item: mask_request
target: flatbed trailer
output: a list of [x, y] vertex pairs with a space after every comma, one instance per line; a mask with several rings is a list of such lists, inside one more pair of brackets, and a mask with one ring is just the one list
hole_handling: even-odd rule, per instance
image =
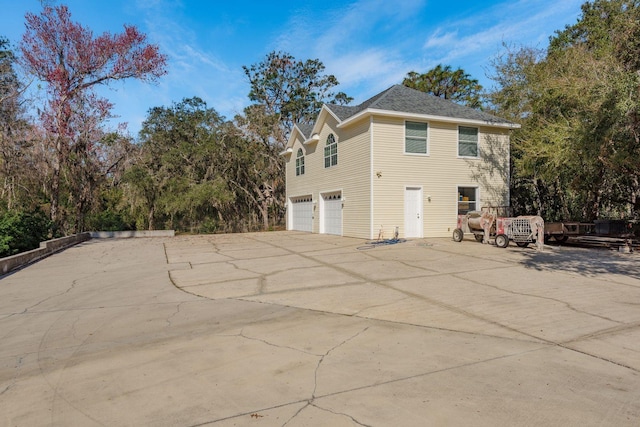
[[549, 222], [545, 223], [544, 238], [545, 243], [548, 243], [552, 238], [556, 241], [562, 243], [567, 241], [569, 237], [574, 237], [593, 234], [595, 225], [596, 224], [571, 221], [567, 221], [563, 222]]
[[629, 220], [599, 220], [592, 223], [579, 222], [573, 221], [554, 222], [546, 223], [544, 233], [545, 243], [549, 243], [552, 239], [559, 243], [568, 243], [585, 247], [592, 247], [613, 248], [622, 251], [632, 251], [639, 248], [640, 242], [638, 239], [638, 225], [637, 221]]

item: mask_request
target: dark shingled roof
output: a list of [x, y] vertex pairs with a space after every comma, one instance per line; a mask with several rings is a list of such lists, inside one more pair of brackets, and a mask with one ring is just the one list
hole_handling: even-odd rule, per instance
[[367, 109], [373, 109], [415, 114], [438, 116], [452, 118], [483, 121], [488, 123], [505, 124], [513, 124], [508, 121], [472, 108], [467, 107], [402, 85], [395, 85], [356, 106], [346, 106], [331, 104], [326, 105], [341, 121], [345, 120]]
[[303, 123], [297, 123], [296, 125], [306, 139], [310, 138], [313, 128], [313, 124]]

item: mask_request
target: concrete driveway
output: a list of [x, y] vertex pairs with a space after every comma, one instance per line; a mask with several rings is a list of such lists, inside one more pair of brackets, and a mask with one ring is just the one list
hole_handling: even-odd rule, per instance
[[549, 248], [542, 253], [513, 246], [502, 249], [468, 240], [458, 244], [446, 239], [423, 239], [362, 251], [363, 240], [289, 232], [152, 239], [91, 240], [0, 279], [0, 425], [19, 426], [147, 425], [152, 426], [394, 426], [457, 425], [490, 426], [587, 425], [636, 426], [640, 424], [640, 256], [601, 250]]

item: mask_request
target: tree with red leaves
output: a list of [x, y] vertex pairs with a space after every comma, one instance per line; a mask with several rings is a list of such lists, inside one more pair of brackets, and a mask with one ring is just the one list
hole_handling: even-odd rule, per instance
[[[25, 69], [46, 85], [49, 97], [47, 105], [41, 117], [54, 151], [55, 157], [49, 191], [51, 218], [58, 226], [62, 226], [63, 215], [60, 211], [60, 199], [61, 181], [65, 172], [72, 174], [71, 158], [79, 158], [78, 152], [83, 155], [91, 151], [95, 141], [87, 140], [87, 123], [93, 123], [99, 127], [101, 122], [110, 117], [111, 103], [95, 95], [94, 90], [96, 86], [119, 80], [132, 79], [153, 82], [166, 73], [166, 56], [160, 52], [158, 46], [146, 42], [146, 36], [133, 26], [124, 25], [124, 32], [119, 34], [105, 33], [95, 38], [91, 30], [71, 20], [71, 14], [65, 5], [52, 7], [46, 5], [40, 15], [26, 13], [26, 29], [20, 48]], [[87, 120], [86, 114], [91, 114], [96, 120]], [[72, 195], [71, 200], [83, 199]]]

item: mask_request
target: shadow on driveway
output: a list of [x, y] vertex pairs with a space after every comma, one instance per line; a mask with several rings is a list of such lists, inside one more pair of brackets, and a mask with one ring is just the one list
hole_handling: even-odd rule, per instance
[[543, 252], [523, 252], [524, 259], [523, 263], [525, 267], [540, 271], [560, 271], [569, 272], [591, 277], [606, 274], [624, 275], [640, 280], [640, 254], [636, 252], [632, 253], [621, 253], [608, 249], [591, 249], [554, 247]]

